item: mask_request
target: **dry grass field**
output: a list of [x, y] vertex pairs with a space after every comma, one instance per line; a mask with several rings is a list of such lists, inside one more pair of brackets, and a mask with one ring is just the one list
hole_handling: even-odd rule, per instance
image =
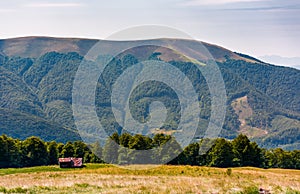
[[[80, 169], [61, 169], [57, 166], [40, 167], [16, 169], [0, 169], [0, 193], [113, 193], [210, 193], [258, 193], [258, 188], [268, 189], [272, 193], [300, 193], [300, 171], [294, 170], [270, 169], [244, 168], [223, 169], [203, 167], [181, 166], [158, 166], [141, 170], [133, 170], [116, 167], [111, 165], [95, 164], [88, 164], [86, 168]], [[137, 168], [146, 166], [133, 166]]]

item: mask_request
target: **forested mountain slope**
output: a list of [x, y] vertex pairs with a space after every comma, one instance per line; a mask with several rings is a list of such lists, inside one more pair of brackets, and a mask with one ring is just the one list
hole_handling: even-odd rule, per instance
[[[72, 107], [72, 91], [75, 74], [84, 56], [98, 40], [72, 39], [61, 39], [42, 37], [29, 37], [16, 39], [0, 40], [0, 132], [13, 137], [24, 139], [32, 135], [39, 136], [47, 141], [55, 139], [62, 142], [79, 139], [74, 121]], [[227, 113], [221, 136], [231, 139], [235, 137], [240, 133], [244, 133], [264, 147], [274, 147], [281, 146], [288, 149], [300, 148], [300, 71], [292, 68], [276, 66], [264, 63], [248, 56], [232, 52], [226, 49], [206, 43], [202, 43], [216, 60], [224, 79], [227, 95]], [[192, 72], [195, 65], [200, 65], [187, 60], [177, 53], [162, 47], [142, 47], [118, 56], [111, 62], [110, 77], [112, 81], [125, 69], [139, 62], [147, 59], [164, 61], [168, 62], [185, 73]], [[201, 122], [198, 127], [198, 131], [195, 138], [201, 138], [209, 120], [211, 101], [205, 78], [195, 79], [191, 76], [191, 81], [197, 82], [194, 86], [201, 100]], [[140, 90], [133, 98], [138, 100], [132, 102], [137, 111], [136, 119], [148, 120], [147, 110], [142, 110], [146, 105], [142, 99], [151, 96], [161, 101], [167, 100], [154, 90]], [[207, 60], [199, 46], [200, 42], [188, 40], [159, 39], [155, 40], [143, 41], [143, 44], [150, 43], [166, 42], [175, 47], [183, 47], [188, 48], [190, 52], [198, 56], [203, 61]], [[105, 118], [108, 95], [98, 92], [96, 96], [97, 105], [103, 113], [102, 118]], [[130, 41], [124, 42], [102, 41], [107, 51], [112, 50], [117, 47], [124, 48], [134, 44]], [[166, 93], [171, 94], [170, 109], [176, 119], [176, 96], [165, 88]], [[176, 129], [176, 123], [167, 121], [163, 129], [168, 130]], [[99, 79], [98, 87], [104, 89], [105, 84]], [[112, 120], [106, 119], [107, 124], [113, 124]]]

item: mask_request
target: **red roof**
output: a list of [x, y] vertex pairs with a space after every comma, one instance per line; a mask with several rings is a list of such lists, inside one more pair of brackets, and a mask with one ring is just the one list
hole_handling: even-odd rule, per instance
[[59, 161], [60, 163], [65, 162], [71, 162], [73, 160], [70, 158], [59, 158]]
[[82, 165], [82, 158], [71, 158], [74, 164], [74, 167], [81, 167]]

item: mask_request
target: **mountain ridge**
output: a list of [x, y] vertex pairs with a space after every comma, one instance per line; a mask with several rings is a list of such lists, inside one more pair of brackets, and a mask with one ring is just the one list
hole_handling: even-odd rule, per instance
[[[179, 39], [169, 38], [151, 39], [143, 40], [127, 41], [119, 41], [111, 40], [80, 38], [67, 38], [61, 37], [61, 38], [41, 36], [30, 36], [28, 37], [20, 37], [5, 39], [0, 39], [0, 52], [7, 56], [12, 56], [31, 57], [36, 58], [48, 52], [54, 51], [63, 53], [72, 52], [76, 52], [81, 55], [85, 55], [92, 46], [99, 42], [111, 44], [118, 43], [116, 44], [122, 43], [139, 42], [150, 41], [148, 42], [157, 41], [183, 41], [203, 44], [209, 52], [213, 53], [214, 59], [220, 62], [226, 60], [226, 56], [235, 59], [240, 59], [245, 60], [249, 62], [253, 62], [258, 59], [254, 60], [243, 56], [238, 53], [233, 52], [223, 47], [213, 44], [208, 43], [201, 41], [189, 39]], [[81, 44], [85, 44], [85, 47], [81, 47]]]
[[[12, 39], [0, 40], [0, 53], [4, 54], [0, 59], [0, 88], [0, 123], [0, 133], [7, 133], [11, 136], [23, 139], [30, 135], [38, 135], [47, 140], [55, 140], [64, 141], [80, 139], [76, 131], [71, 105], [72, 101], [72, 83], [78, 67], [90, 48], [99, 41], [103, 43], [108, 53], [116, 47], [126, 48], [137, 41], [108, 41], [92, 39], [40, 37], [25, 37]], [[202, 49], [201, 44], [213, 55], [222, 73], [228, 96], [226, 120], [221, 135], [228, 138], [234, 138], [238, 133], [247, 131], [251, 138], [266, 148], [280, 146], [292, 149], [299, 144], [300, 125], [299, 127], [300, 115], [300, 94], [298, 90], [300, 83], [300, 71], [295, 69], [271, 65], [247, 55], [232, 52], [219, 46], [192, 40], [176, 39], [154, 39], [152, 40], [138, 40], [145, 45], [149, 45], [163, 41], [169, 44], [171, 48], [157, 47], [141, 47], [140, 50], [129, 49], [131, 53], [131, 62], [139, 60], [134, 55], [144, 54], [141, 60], [149, 58], [169, 62], [183, 71], [190, 71], [189, 67], [192, 63], [176, 53], [176, 48], [184, 47], [186, 51], [203, 60], [207, 59]], [[211, 103], [206, 90], [202, 92], [200, 88], [206, 88], [205, 83], [200, 83], [199, 91], [199, 95], [203, 97], [202, 105], [204, 109]], [[201, 116], [200, 129], [205, 128], [209, 118], [209, 113], [205, 111]], [[122, 64], [126, 57], [121, 55], [116, 57], [115, 62]], [[250, 110], [250, 106], [253, 114], [242, 117], [243, 111]], [[247, 98], [247, 105], [248, 109], [244, 109], [245, 102], [238, 100]], [[17, 127], [26, 129], [23, 134], [21, 129], [16, 130]], [[46, 134], [49, 130], [54, 130], [53, 134]], [[65, 138], [61, 136], [62, 132], [66, 134]], [[12, 115], [8, 120], [6, 115]], [[140, 115], [146, 119], [147, 115]], [[267, 132], [263, 135], [261, 131]], [[27, 123], [24, 127], [22, 123]], [[201, 137], [200, 132], [197, 137]]]

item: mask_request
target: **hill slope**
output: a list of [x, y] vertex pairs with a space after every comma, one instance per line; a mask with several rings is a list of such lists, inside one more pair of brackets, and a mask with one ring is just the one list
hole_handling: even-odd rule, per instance
[[81, 55], [85, 55], [90, 49], [93, 46], [100, 41], [107, 53], [117, 47], [129, 47], [135, 42], [140, 42], [141, 44], [145, 42], [152, 44], [163, 42], [168, 42], [174, 46], [183, 44], [193, 52], [203, 56], [200, 44], [204, 45], [217, 61], [223, 61], [227, 58], [236, 59], [241, 59], [247, 61], [254, 62], [255, 60], [230, 51], [224, 48], [214, 45], [203, 42], [199, 42], [190, 40], [170, 39], [161, 39], [133, 41], [111, 41], [91, 39], [65, 38], [38, 37], [24, 37], [22, 38], [17, 38], [0, 40], [0, 54], [2, 53], [7, 56], [16, 56], [33, 58], [37, 58], [49, 52], [55, 51], [61, 53], [76, 52]]
[[[299, 144], [300, 124], [300, 70], [266, 64], [249, 56], [232, 52], [226, 49], [213, 45], [190, 40], [160, 39], [140, 41], [143, 45], [157, 44], [164, 42], [171, 46], [174, 50], [167, 49], [163, 47], [146, 46], [136, 49], [131, 49], [126, 53], [115, 57], [111, 65], [115, 68], [108, 72], [112, 81], [125, 69], [138, 62], [147, 59], [167, 61], [185, 73], [193, 72], [193, 63], [185, 57], [175, 52], [176, 48], [180, 48], [196, 57], [203, 62], [208, 60], [202, 45], [209, 51], [216, 60], [222, 73], [228, 97], [226, 118], [221, 135], [228, 138], [233, 138], [242, 131], [263, 146], [268, 147], [282, 146], [289, 149], [297, 148]], [[43, 37], [26, 37], [13, 39], [0, 40], [0, 96], [0, 132], [22, 139], [32, 135], [37, 135], [46, 140], [55, 139], [61, 141], [79, 139], [71, 110], [73, 80], [79, 65], [90, 48], [95, 44], [98, 40], [74, 39], [62, 39]], [[196, 137], [201, 138], [210, 116], [210, 106], [211, 100], [205, 79], [196, 79], [194, 85], [201, 100], [201, 120]], [[106, 53], [113, 52], [114, 48], [127, 48], [136, 44], [129, 41], [124, 42], [106, 41], [100, 41]], [[147, 107], [144, 100], [134, 101], [137, 112], [136, 118], [143, 120], [148, 120]], [[98, 93], [96, 97], [100, 99], [97, 105], [104, 114], [108, 110], [106, 106], [109, 102], [106, 93]], [[135, 99], [143, 99], [150, 95], [161, 101], [166, 100], [154, 91], [149, 92], [143, 90], [136, 94]], [[176, 96], [172, 95], [170, 103], [170, 109], [172, 113], [176, 113]], [[176, 124], [167, 122], [164, 126], [167, 130], [176, 128]], [[108, 126], [117, 126], [108, 119], [104, 119]], [[105, 89], [106, 85], [99, 80], [98, 87]], [[191, 81], [196, 78], [190, 77]], [[103, 113], [102, 118], [106, 118]], [[172, 115], [176, 118], [176, 114]]]

